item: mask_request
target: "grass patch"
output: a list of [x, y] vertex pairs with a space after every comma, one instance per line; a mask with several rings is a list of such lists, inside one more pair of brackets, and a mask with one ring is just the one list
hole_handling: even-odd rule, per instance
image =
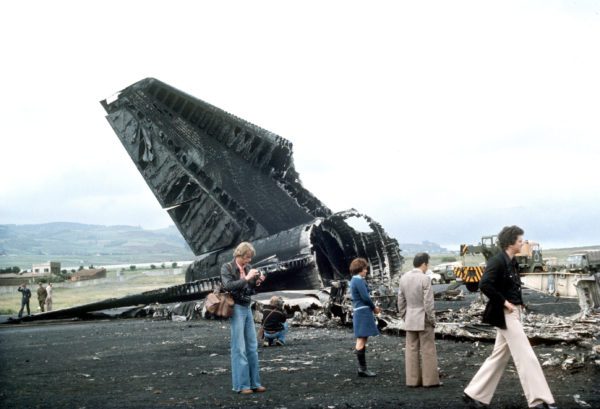
[[[56, 310], [104, 300], [112, 298], [118, 298], [143, 292], [185, 283], [185, 274], [174, 274], [167, 272], [163, 275], [149, 275], [150, 271], [132, 271], [123, 275], [120, 282], [116, 274], [107, 274], [107, 279], [91, 284], [91, 282], [69, 282], [54, 284], [53, 297], [53, 309]], [[0, 314], [7, 315], [17, 315], [21, 301], [21, 293], [17, 292], [15, 287], [14, 293], [10, 292], [0, 294]], [[31, 313], [40, 312], [36, 294], [37, 286], [32, 287], [32, 297], [30, 301]], [[157, 270], [152, 270], [152, 274]]]

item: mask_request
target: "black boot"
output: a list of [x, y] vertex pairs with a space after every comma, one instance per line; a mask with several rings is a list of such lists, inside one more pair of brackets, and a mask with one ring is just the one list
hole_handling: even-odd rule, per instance
[[355, 350], [359, 364], [358, 372], [358, 376], [363, 377], [375, 377], [376, 373], [372, 372], [367, 369], [366, 362], [366, 347], [362, 348], [364, 349], [359, 350]]

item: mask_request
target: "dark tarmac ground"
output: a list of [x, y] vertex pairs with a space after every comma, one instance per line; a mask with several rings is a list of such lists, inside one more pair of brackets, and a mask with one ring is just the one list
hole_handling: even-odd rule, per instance
[[[439, 389], [405, 388], [404, 380], [403, 336], [384, 335], [370, 339], [367, 357], [370, 368], [379, 374], [376, 378], [369, 379], [356, 377], [356, 358], [352, 352], [354, 341], [351, 328], [325, 328], [292, 327], [287, 346], [259, 348], [262, 382], [269, 389], [265, 393], [242, 396], [231, 391], [229, 347], [229, 326], [227, 322], [204, 320], [181, 322], [145, 319], [122, 319], [80, 322], [54, 322], [0, 326], [0, 408], [9, 408], [346, 408], [463, 408], [462, 390], [491, 351], [493, 344], [437, 339], [437, 346], [443, 384]], [[560, 408], [586, 408], [576, 401], [574, 395], [594, 408], [600, 408], [600, 365], [588, 362], [583, 367], [565, 371], [559, 366], [545, 367], [544, 372]], [[510, 363], [490, 407], [495, 408], [527, 408], [515, 368]], [[532, 296], [530, 301], [538, 313], [552, 310], [566, 314], [577, 312], [576, 301], [566, 302]], [[534, 346], [535, 354], [572, 355], [588, 353], [589, 348], [558, 344]], [[436, 303], [436, 308], [450, 308], [444, 303]]]

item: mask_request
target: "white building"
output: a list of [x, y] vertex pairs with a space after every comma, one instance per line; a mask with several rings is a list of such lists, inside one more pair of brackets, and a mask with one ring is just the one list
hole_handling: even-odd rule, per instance
[[61, 265], [60, 262], [54, 262], [50, 261], [45, 263], [39, 264], [34, 264], [31, 271], [34, 276], [44, 275], [59, 274]]

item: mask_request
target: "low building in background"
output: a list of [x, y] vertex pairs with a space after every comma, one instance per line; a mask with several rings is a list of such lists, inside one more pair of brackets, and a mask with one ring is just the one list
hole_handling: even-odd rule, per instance
[[83, 269], [72, 274], [70, 280], [73, 281], [91, 280], [92, 279], [106, 278], [106, 268], [101, 268], [99, 269]]
[[18, 273], [5, 273], [0, 275], [0, 286], [18, 286], [24, 283], [31, 285], [37, 282], [46, 282], [50, 281], [51, 276], [60, 274], [61, 263], [59, 262], [49, 261], [49, 262], [32, 265], [31, 271], [25, 270], [21, 271]]
[[50, 261], [49, 262], [38, 264], [33, 264], [31, 272], [33, 276], [40, 276], [49, 275], [53, 274], [58, 275], [60, 274], [61, 262]]

